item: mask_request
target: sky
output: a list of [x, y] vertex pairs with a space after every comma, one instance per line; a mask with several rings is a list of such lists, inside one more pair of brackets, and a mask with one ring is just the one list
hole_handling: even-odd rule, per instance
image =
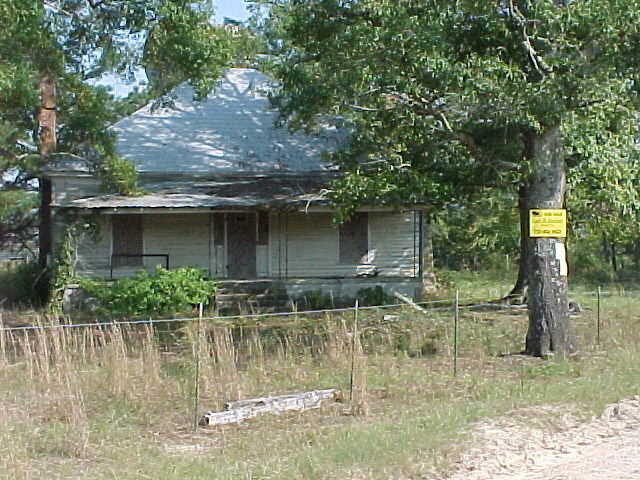
[[216, 10], [216, 19], [220, 22], [225, 16], [236, 20], [246, 20], [248, 16], [248, 12], [246, 9], [244, 0], [215, 0]]

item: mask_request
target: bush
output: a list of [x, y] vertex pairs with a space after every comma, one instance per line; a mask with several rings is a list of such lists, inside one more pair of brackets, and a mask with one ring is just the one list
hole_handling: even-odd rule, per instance
[[318, 290], [311, 290], [303, 292], [299, 299], [303, 304], [306, 309], [313, 310], [319, 310], [332, 307], [330, 298], [322, 292], [319, 288]]
[[213, 297], [216, 289], [216, 282], [204, 279], [204, 270], [194, 267], [184, 267], [168, 270], [162, 267], [158, 266], [154, 275], [142, 269], [135, 277], [119, 279], [112, 283], [82, 280], [81, 285], [87, 294], [97, 300], [98, 304], [95, 312], [116, 316], [155, 315], [167, 315], [190, 310], [197, 304], [202, 303], [207, 306]]
[[43, 305], [46, 301], [48, 293], [48, 284], [49, 276], [47, 270], [40, 267], [36, 261], [5, 265], [0, 268], [0, 302], [10, 306], [15, 306], [19, 305], [31, 307], [38, 307]]
[[387, 305], [393, 303], [393, 298], [384, 292], [383, 288], [379, 285], [375, 287], [369, 287], [358, 290], [356, 294], [356, 298], [361, 306], [368, 306]]

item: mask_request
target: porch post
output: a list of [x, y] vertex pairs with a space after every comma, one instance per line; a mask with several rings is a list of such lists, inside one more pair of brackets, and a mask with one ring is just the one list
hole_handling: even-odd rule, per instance
[[288, 212], [285, 212], [285, 279], [288, 279], [288, 234], [289, 236], [288, 227]]
[[434, 269], [433, 244], [433, 229], [430, 217], [424, 210], [420, 210], [420, 216], [422, 229], [421, 236], [421, 245], [422, 253], [420, 251], [422, 280], [422, 294], [425, 295], [431, 294], [435, 292], [437, 288], [437, 284]]
[[278, 211], [278, 275], [279, 279], [282, 279], [282, 213]]

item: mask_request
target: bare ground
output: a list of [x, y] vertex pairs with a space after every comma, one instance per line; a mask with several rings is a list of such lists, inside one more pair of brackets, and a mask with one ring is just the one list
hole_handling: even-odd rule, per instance
[[517, 410], [513, 415], [488, 423], [478, 424], [474, 430], [473, 445], [463, 457], [448, 480], [640, 480], [640, 396], [606, 406], [601, 416], [582, 424], [571, 412], [570, 406], [555, 406]]

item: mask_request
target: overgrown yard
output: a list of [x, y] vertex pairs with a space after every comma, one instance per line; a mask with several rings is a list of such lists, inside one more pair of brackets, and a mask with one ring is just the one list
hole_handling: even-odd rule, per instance
[[[516, 354], [522, 349], [526, 327], [525, 313], [519, 309], [494, 310], [463, 307], [459, 318], [457, 375], [453, 375], [453, 318], [450, 303], [430, 304], [426, 315], [401, 307], [360, 310], [356, 325], [353, 311], [255, 319], [225, 325], [204, 321], [199, 342], [196, 322], [147, 326], [109, 326], [86, 328], [3, 331], [0, 364], [0, 475], [4, 478], [232, 479], [253, 478], [442, 478], [463, 454], [474, 422], [503, 415], [520, 407], [570, 405], [573, 414], [586, 420], [608, 403], [637, 394], [640, 369], [640, 293], [603, 294], [599, 340], [597, 345], [597, 308], [594, 294], [574, 292], [584, 309], [574, 320], [582, 351], [578, 358], [565, 361], [533, 359]], [[220, 410], [227, 400], [336, 387], [345, 393], [344, 403], [327, 404], [319, 410], [258, 417], [236, 426], [194, 428], [194, 377], [199, 370], [199, 411]], [[544, 408], [537, 417], [553, 414], [554, 409]], [[350, 378], [354, 378], [352, 402], [350, 398]], [[361, 342], [353, 342], [355, 329]]]

